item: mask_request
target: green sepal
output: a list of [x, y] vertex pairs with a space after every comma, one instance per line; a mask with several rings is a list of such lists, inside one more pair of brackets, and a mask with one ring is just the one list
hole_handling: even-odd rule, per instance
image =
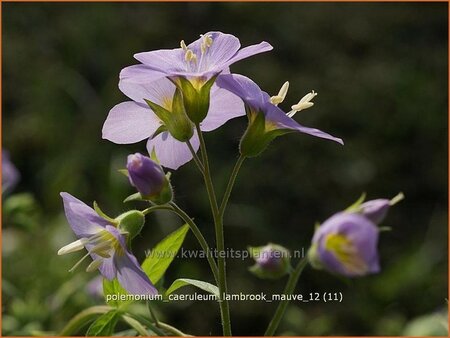
[[193, 84], [187, 79], [183, 77], [179, 77], [177, 84], [182, 91], [183, 95], [183, 100], [184, 106], [186, 113], [189, 118], [194, 124], [198, 124], [204, 120], [208, 113], [210, 104], [210, 94], [211, 88], [215, 81], [218, 75], [215, 75], [202, 85], [199, 89], [195, 88]]
[[[172, 112], [157, 104], [149, 100], [145, 99], [146, 103], [160, 119], [163, 123], [166, 130], [176, 139], [181, 142], [185, 142], [189, 140], [193, 135], [193, 126], [191, 122], [185, 112], [182, 108], [182, 96], [180, 90], [177, 88], [175, 91], [172, 103]], [[162, 131], [162, 129], [158, 131]]]
[[138, 192], [129, 196], [123, 200], [123, 203], [134, 201], [145, 201], [142, 196], [139, 192]]
[[128, 238], [131, 240], [140, 233], [144, 225], [145, 221], [145, 215], [141, 211], [137, 210], [132, 210], [122, 214], [117, 217], [115, 221], [118, 223], [118, 227], [129, 234]]
[[129, 173], [127, 169], [118, 169], [118, 172], [122, 174], [127, 177], [129, 177]]
[[361, 208], [360, 207], [361, 205], [364, 201], [366, 197], [366, 193], [365, 192], [361, 194], [361, 195], [355, 202], [344, 210], [344, 211], [348, 213], [352, 213], [359, 212]]
[[288, 133], [293, 131], [286, 129], [274, 129], [266, 130], [266, 123], [265, 116], [263, 112], [253, 112], [247, 109], [247, 113], [249, 117], [249, 124], [245, 132], [240, 141], [239, 149], [241, 154], [246, 157], [253, 157], [257, 156], [264, 151], [273, 140], [277, 137]]
[[105, 214], [100, 208], [96, 201], [93, 202], [93, 207], [96, 212], [98, 215], [106, 220], [116, 226], [118, 225], [117, 221], [114, 219]]

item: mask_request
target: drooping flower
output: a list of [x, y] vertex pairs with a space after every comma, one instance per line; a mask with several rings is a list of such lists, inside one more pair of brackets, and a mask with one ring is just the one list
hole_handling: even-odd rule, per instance
[[20, 179], [20, 175], [18, 171], [11, 161], [9, 155], [9, 154], [6, 150], [2, 150], [2, 193], [7, 191], [11, 191], [15, 186], [19, 180]]
[[[192, 155], [187, 144], [174, 138], [170, 132], [159, 129], [164, 127], [164, 123], [149, 106], [146, 100], [150, 101], [171, 112], [176, 87], [169, 79], [163, 78], [156, 81], [143, 83], [120, 80], [119, 87], [123, 93], [133, 100], [120, 103], [111, 109], [102, 129], [103, 138], [119, 144], [126, 144], [135, 143], [147, 139], [147, 149], [149, 153], [155, 152], [157, 158], [162, 166], [172, 169], [177, 169], [192, 159]], [[211, 100], [208, 115], [200, 124], [200, 129], [205, 132], [216, 129], [231, 119], [245, 114], [244, 106], [239, 98], [231, 93], [214, 85], [211, 90]], [[198, 136], [195, 131], [190, 141], [194, 151], [198, 151], [199, 145]]]
[[269, 279], [277, 279], [287, 274], [291, 268], [290, 263], [290, 254], [288, 250], [280, 245], [270, 243], [265, 246], [259, 247], [250, 247], [249, 250], [252, 256], [255, 260], [255, 264], [251, 267], [249, 269], [253, 274], [260, 278]]
[[323, 268], [333, 273], [339, 274], [350, 277], [362, 276], [367, 274], [376, 273], [380, 270], [377, 246], [379, 234], [379, 230], [375, 224], [361, 214], [344, 212], [341, 212], [336, 214], [319, 226], [314, 235], [312, 240], [312, 244], [308, 254], [311, 263], [314, 267]]
[[142, 64], [128, 67], [122, 70], [120, 77], [123, 82], [147, 83], [157, 80], [164, 76], [169, 77], [180, 89], [183, 95], [183, 104], [187, 115], [193, 123], [197, 124], [203, 121], [208, 113], [210, 102], [210, 89], [219, 73], [229, 73], [229, 66], [238, 61], [263, 52], [271, 50], [272, 46], [266, 42], [241, 48], [239, 39], [232, 35], [219, 32], [210, 32], [201, 35], [199, 39], [188, 45], [182, 40], [179, 48], [153, 51], [140, 53], [134, 55]]
[[249, 125], [243, 137], [242, 137], [240, 146], [242, 155], [250, 157], [255, 156], [262, 152], [274, 138], [288, 132], [296, 131], [308, 134], [313, 136], [331, 140], [343, 144], [342, 140], [317, 129], [305, 127], [296, 122], [292, 117], [299, 111], [312, 106], [311, 99], [317, 94], [313, 92], [307, 95], [297, 104], [293, 106], [291, 112], [286, 113], [276, 106], [283, 101], [287, 92], [288, 84], [284, 84], [278, 95], [271, 97], [265, 92], [260, 89], [256, 83], [244, 76], [236, 74], [228, 74], [217, 77], [216, 84], [220, 87], [229, 91], [237, 95], [245, 102], [247, 113], [249, 120]]
[[164, 204], [169, 202], [172, 198], [172, 190], [169, 181], [160, 165], [148, 157], [138, 153], [128, 155], [127, 162], [127, 170], [130, 183], [138, 190], [142, 198], [152, 201], [157, 204]]
[[98, 269], [106, 279], [111, 280], [117, 277], [120, 284], [131, 294], [157, 294], [157, 290], [153, 285], [138, 263], [136, 258], [127, 250], [125, 234], [111, 222], [100, 216], [91, 208], [68, 193], [63, 192], [61, 195], [63, 199], [66, 217], [78, 240], [65, 246], [58, 251], [58, 255], [79, 251], [85, 248], [89, 252], [70, 270], [72, 271], [83, 261], [89, 256], [93, 259], [85, 271], [89, 272]]

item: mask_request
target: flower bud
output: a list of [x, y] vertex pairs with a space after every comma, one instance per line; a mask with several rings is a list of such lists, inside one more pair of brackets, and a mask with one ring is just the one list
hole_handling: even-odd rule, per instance
[[340, 212], [330, 218], [317, 228], [312, 240], [311, 248], [309, 249], [308, 256], [312, 266], [316, 268], [323, 268], [333, 273], [339, 274], [350, 277], [362, 276], [367, 274], [379, 272], [379, 263], [377, 247], [379, 230], [374, 223], [362, 215], [357, 213]]
[[265, 279], [277, 279], [282, 277], [289, 272], [291, 268], [290, 263], [290, 255], [289, 250], [279, 245], [269, 243], [268, 245], [261, 247], [250, 247], [249, 250], [256, 263], [248, 269], [258, 277]]
[[115, 219], [118, 224], [118, 228], [128, 233], [129, 235], [129, 239], [132, 239], [141, 232], [142, 229], [145, 222], [145, 218], [144, 214], [140, 211], [136, 210], [132, 210], [122, 214]]
[[164, 204], [169, 202], [172, 198], [172, 191], [169, 180], [165, 175], [161, 166], [149, 158], [139, 153], [128, 155], [127, 162], [127, 169], [130, 183], [138, 190], [142, 198], [153, 202], [157, 204]]

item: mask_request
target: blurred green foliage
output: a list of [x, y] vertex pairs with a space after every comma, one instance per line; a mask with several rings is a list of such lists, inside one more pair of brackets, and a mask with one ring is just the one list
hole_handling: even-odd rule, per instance
[[[63, 215], [59, 191], [67, 191], [89, 203], [95, 199], [109, 215], [128, 209], [120, 201], [134, 191], [116, 170], [125, 166], [126, 153], [145, 150], [144, 143], [121, 147], [101, 139], [101, 127], [110, 108], [125, 99], [117, 87], [119, 70], [134, 63], [133, 53], [176, 46], [182, 38], [190, 42], [206, 31], [219, 30], [237, 35], [244, 46], [265, 40], [274, 45], [274, 51], [234, 64], [231, 70], [251, 77], [270, 93], [276, 93], [285, 79], [291, 82], [286, 108], [313, 89], [319, 93], [314, 107], [295, 116], [299, 122], [322, 129], [344, 139], [345, 147], [303, 135], [290, 135], [277, 139], [263, 155], [244, 164], [226, 216], [227, 246], [237, 249], [277, 242], [293, 250], [308, 247], [316, 221], [323, 221], [333, 213], [348, 206], [365, 190], [369, 198], [391, 197], [403, 190], [407, 198], [392, 210], [385, 224], [394, 230], [382, 234], [380, 243], [382, 274], [349, 281], [306, 268], [297, 289], [298, 293], [343, 291], [344, 303], [292, 303], [279, 332], [283, 334], [312, 335], [357, 335], [444, 334], [447, 287], [447, 4], [441, 3], [117, 3], [3, 3], [3, 145], [23, 176], [15, 195], [5, 198], [3, 208], [3, 335], [17, 335], [59, 330], [79, 310], [103, 300], [87, 295], [85, 285], [92, 276], [81, 271], [71, 274], [66, 271], [77, 258], [56, 257], [57, 248], [73, 239]], [[191, 334], [220, 334], [220, 318], [215, 304], [182, 302], [159, 305], [162, 319]], [[213, 231], [206, 196], [194, 164], [186, 165], [172, 175], [177, 201], [196, 218], [209, 241], [213, 244]], [[236, 156], [237, 144], [246, 124], [244, 117], [206, 135], [217, 189], [222, 192]], [[277, 304], [231, 303], [234, 332], [243, 335], [262, 334]], [[233, 260], [228, 263], [230, 292], [281, 293], [283, 282], [261, 281], [246, 272], [252, 261]], [[181, 223], [166, 212], [152, 217], [134, 247], [138, 257]], [[166, 287], [178, 277], [212, 280], [204, 260], [177, 260], [166, 277]], [[193, 236], [188, 236], [187, 248], [198, 248]]]

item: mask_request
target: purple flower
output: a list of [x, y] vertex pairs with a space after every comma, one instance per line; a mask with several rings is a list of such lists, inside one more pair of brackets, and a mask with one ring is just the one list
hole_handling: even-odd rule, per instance
[[87, 268], [88, 272], [98, 269], [105, 278], [109, 280], [117, 278], [120, 284], [131, 294], [157, 294], [157, 291], [141, 268], [136, 259], [128, 250], [125, 243], [125, 238], [123, 233], [111, 223], [98, 215], [94, 210], [79, 200], [64, 191], [61, 195], [63, 199], [66, 217], [78, 240], [61, 248], [58, 252], [59, 255], [65, 254], [81, 250], [85, 247], [88, 252], [71, 270], [72, 271], [85, 259], [90, 255], [93, 260]]
[[[111, 109], [103, 127], [103, 138], [118, 144], [131, 144], [147, 139], [147, 149], [149, 153], [155, 152], [157, 158], [162, 166], [173, 169], [177, 169], [192, 159], [192, 155], [186, 143], [178, 141], [168, 132], [164, 131], [154, 136], [158, 129], [162, 126], [162, 122], [149, 107], [145, 100], [149, 100], [170, 111], [176, 87], [171, 81], [165, 78], [160, 78], [159, 80], [150, 82], [136, 82], [121, 80], [119, 84], [121, 91], [133, 100], [120, 103]], [[200, 124], [201, 131], [211, 131], [219, 127], [231, 119], [246, 114], [241, 100], [237, 96], [214, 85], [211, 90], [211, 98], [208, 115]], [[190, 141], [195, 151], [199, 148], [198, 136], [195, 132]]]
[[9, 154], [6, 150], [2, 150], [2, 192], [9, 191], [13, 189], [19, 180], [20, 176], [19, 172], [10, 160]]
[[128, 155], [127, 162], [127, 167], [130, 183], [140, 192], [143, 197], [150, 197], [158, 194], [163, 189], [166, 178], [162, 167], [148, 157], [138, 153]]
[[290, 255], [289, 250], [279, 245], [269, 243], [268, 245], [261, 247], [250, 247], [249, 250], [256, 263], [249, 269], [252, 273], [261, 278], [276, 279], [281, 277], [288, 273], [290, 269]]
[[236, 74], [227, 74], [218, 76], [216, 84], [220, 87], [229, 91], [237, 95], [243, 100], [247, 107], [247, 113], [250, 121], [249, 126], [241, 141], [241, 151], [244, 155], [251, 156], [255, 156], [265, 149], [270, 142], [276, 137], [286, 132], [295, 131], [330, 140], [343, 144], [343, 141], [317, 129], [305, 127], [297, 123], [292, 117], [296, 112], [312, 106], [311, 99], [317, 94], [313, 92], [307, 95], [297, 104], [292, 106], [292, 110], [287, 114], [275, 105], [283, 101], [287, 91], [288, 83], [283, 86], [279, 94], [271, 98], [267, 93], [262, 91], [255, 82], [244, 76]]
[[404, 197], [403, 193], [399, 193], [398, 195], [391, 199], [378, 199], [372, 200], [362, 203], [359, 207], [359, 212], [376, 224], [381, 223], [384, 219], [390, 207], [401, 201]]
[[122, 70], [121, 74], [121, 78], [134, 78], [135, 81], [143, 81], [148, 82], [157, 79], [162, 76], [178, 76], [200, 78], [205, 80], [223, 71], [228, 72], [228, 67], [232, 64], [238, 61], [260, 53], [272, 50], [272, 46], [266, 42], [262, 42], [256, 45], [252, 45], [241, 49], [240, 40], [232, 35], [219, 32], [208, 32], [195, 41], [188, 45], [181, 41], [180, 48], [172, 49], [167, 49], [138, 53], [133, 56], [143, 64], [129, 67]]
[[355, 213], [340, 212], [336, 214], [323, 223], [316, 231], [313, 237], [311, 247], [308, 254], [311, 262], [314, 266], [324, 268], [330, 272], [351, 277], [361, 276], [372, 273], [376, 273], [380, 271], [377, 247], [379, 230], [375, 224], [362, 215]]

